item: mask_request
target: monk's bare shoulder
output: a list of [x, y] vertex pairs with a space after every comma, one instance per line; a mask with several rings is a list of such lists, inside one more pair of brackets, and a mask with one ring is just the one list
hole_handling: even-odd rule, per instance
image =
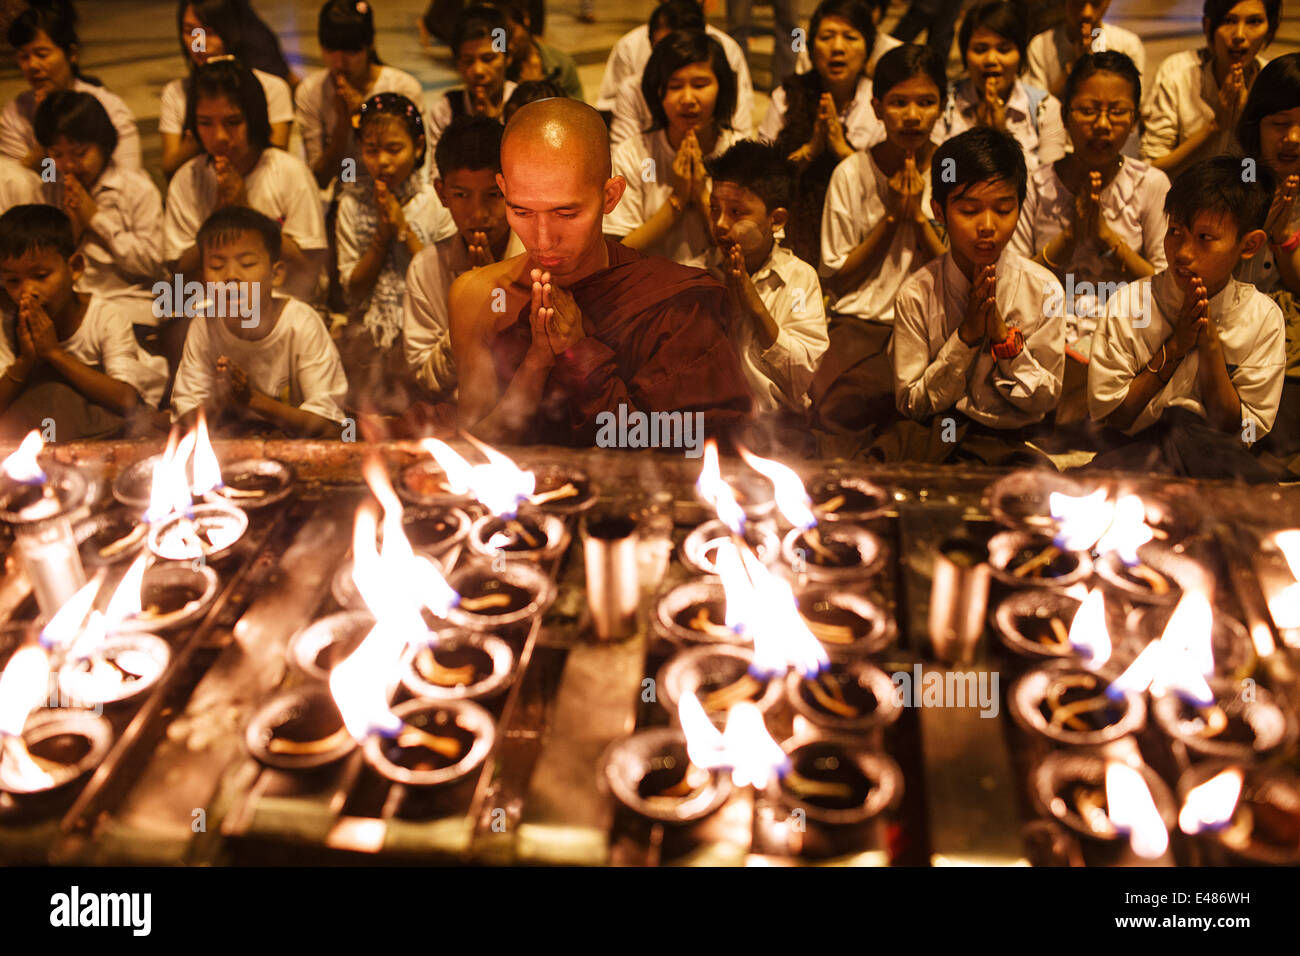
[[463, 334], [475, 331], [481, 336], [497, 331], [512, 322], [529, 293], [527, 278], [527, 254], [523, 253], [505, 260], [468, 271], [455, 279], [450, 288], [448, 301], [451, 325]]

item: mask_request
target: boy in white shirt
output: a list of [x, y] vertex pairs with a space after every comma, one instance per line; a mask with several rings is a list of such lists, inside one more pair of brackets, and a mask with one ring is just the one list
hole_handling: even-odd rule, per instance
[[341, 405], [348, 389], [339, 354], [318, 313], [300, 301], [272, 294], [284, 279], [284, 264], [280, 257], [280, 230], [273, 220], [250, 208], [234, 206], [219, 210], [205, 222], [197, 237], [204, 283], [237, 283], [238, 295], [224, 295], [227, 315], [196, 317], [190, 327], [173, 387], [172, 406], [174, 420], [187, 425], [202, 406], [219, 429], [233, 422], [237, 430], [271, 430], [315, 437], [337, 437], [344, 417]]
[[457, 375], [452, 353], [449, 328], [448, 295], [453, 280], [471, 269], [502, 260], [525, 251], [507, 223], [505, 199], [495, 178], [500, 171], [500, 146], [504, 127], [489, 117], [464, 117], [454, 120], [439, 141], [434, 157], [438, 175], [433, 186], [455, 222], [457, 233], [427, 246], [413, 258], [407, 270], [404, 299], [404, 343], [406, 360], [418, 382], [432, 393], [435, 401], [449, 401], [456, 391]]
[[1044, 307], [1053, 296], [1064, 296], [1059, 282], [1049, 270], [1006, 250], [1014, 232], [1026, 190], [1027, 172], [1023, 151], [1011, 134], [979, 127], [956, 136], [937, 148], [932, 159], [932, 213], [946, 228], [951, 250], [918, 270], [899, 292], [890, 349], [894, 367], [897, 408], [906, 416], [929, 427], [901, 427], [874, 449], [881, 457], [941, 461], [954, 456], [990, 464], [1046, 464], [1047, 458], [1027, 445], [1060, 397], [1064, 365], [1064, 310]]
[[1135, 286], [1135, 294], [1113, 297], [1093, 337], [1088, 383], [1089, 411], [1094, 419], [1137, 439], [1096, 457], [1093, 467], [1157, 470], [1197, 477], [1269, 480], [1246, 450], [1272, 428], [1278, 409], [1285, 371], [1285, 330], [1281, 311], [1271, 299], [1231, 275], [1241, 260], [1257, 255], [1268, 238], [1263, 228], [1274, 193], [1273, 173], [1261, 165], [1247, 182], [1239, 159], [1223, 156], [1195, 163], [1173, 181], [1164, 205], [1170, 220], [1164, 244], [1169, 268]]
[[739, 317], [729, 331], [759, 412], [782, 409], [802, 418], [809, 406], [808, 389], [829, 342], [820, 286], [814, 269], [776, 241], [774, 233], [786, 223], [793, 167], [774, 146], [741, 140], [718, 157], [705, 162], [712, 181], [710, 216], [715, 247], [695, 263], [708, 269], [725, 284]]
[[518, 84], [506, 78], [508, 55], [503, 39], [499, 44], [498, 39], [508, 36], [509, 28], [504, 14], [494, 7], [476, 3], [465, 8], [459, 16], [452, 43], [455, 65], [464, 85], [448, 90], [432, 101], [426, 126], [430, 149], [434, 149], [441, 135], [455, 118], [465, 115], [486, 116], [502, 122], [504, 106]]
[[1117, 52], [1127, 55], [1136, 66], [1139, 74], [1145, 74], [1145, 50], [1141, 40], [1135, 33], [1103, 20], [1112, 0], [1065, 0], [1065, 18], [1060, 24], [1033, 37], [1028, 46], [1026, 81], [1060, 99], [1064, 90], [1066, 80], [1075, 62], [1085, 53]]
[[70, 220], [63, 211], [41, 203], [13, 207], [0, 218], [0, 281], [6, 294], [8, 312], [0, 342], [0, 411], [4, 411], [4, 434], [14, 438], [53, 419], [57, 440], [115, 437], [129, 424], [138, 433], [157, 423], [156, 407], [166, 382], [166, 365], [144, 353], [134, 338], [129, 314], [111, 299], [76, 291], [75, 285], [84, 270], [83, 258], [76, 250]]

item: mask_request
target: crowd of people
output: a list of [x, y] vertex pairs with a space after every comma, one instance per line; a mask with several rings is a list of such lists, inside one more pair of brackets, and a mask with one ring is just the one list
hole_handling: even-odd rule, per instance
[[500, 443], [595, 444], [599, 414], [614, 411], [703, 413], [707, 434], [797, 456], [1129, 469], [1261, 481], [1292, 480], [1300, 469], [1300, 56], [1265, 57], [1279, 27], [1280, 0], [1204, 0], [1203, 44], [1166, 58], [1149, 79], [1142, 39], [1105, 19], [1109, 0], [1071, 0], [1026, 8], [1016, 0], [978, 1], [954, 24], [961, 71], [952, 78], [937, 46], [902, 42], [879, 29], [888, 0], [824, 0], [788, 44], [778, 28], [769, 108], [759, 117], [744, 43], [707, 23], [698, 0], [666, 0], [612, 48], [601, 85], [589, 106], [572, 56], [533, 33], [535, 11], [517, 0], [465, 5], [449, 24], [444, 3], [432, 4], [422, 26], [428, 44], [445, 38], [462, 84], [428, 96], [416, 76], [384, 63], [376, 49], [373, 0], [325, 0], [318, 17], [321, 68], [298, 75], [249, 0], [177, 0], [175, 22], [185, 66], [160, 92], [161, 192], [142, 164], [141, 138], [127, 104], [82, 70], [73, 0], [31, 0], [7, 33], [28, 87], [0, 111], [0, 433], [9, 438], [53, 422], [58, 440], [154, 434], [203, 411], [218, 432], [383, 438], [466, 430]]

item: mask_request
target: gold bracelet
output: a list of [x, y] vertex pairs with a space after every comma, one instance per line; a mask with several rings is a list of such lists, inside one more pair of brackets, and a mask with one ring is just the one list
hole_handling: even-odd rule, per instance
[[1052, 262], [1048, 255], [1048, 250], [1050, 247], [1050, 240], [1042, 249], [1041, 254], [1044, 261], [1048, 268], [1054, 271], [1059, 266]]
[[1167, 361], [1167, 354], [1166, 345], [1162, 343], [1160, 352], [1161, 360], [1160, 364], [1158, 368], [1153, 368], [1150, 359], [1146, 365], [1147, 371], [1151, 372], [1159, 378], [1160, 373], [1163, 369]]

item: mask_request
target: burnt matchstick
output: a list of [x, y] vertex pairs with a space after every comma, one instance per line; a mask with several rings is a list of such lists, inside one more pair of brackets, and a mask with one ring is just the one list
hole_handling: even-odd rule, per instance
[[474, 598], [461, 598], [456, 606], [464, 610], [474, 612], [483, 610], [508, 606], [511, 602], [511, 596], [503, 592], [497, 592]]
[[342, 745], [348, 739], [348, 732], [346, 727], [340, 727], [334, 733], [322, 738], [306, 741], [295, 741], [280, 737], [273, 737], [266, 745], [267, 750], [272, 753], [288, 755], [310, 755], [326, 753]]
[[530, 496], [529, 500], [531, 504], [538, 505], [579, 495], [580, 491], [571, 481], [549, 491], [537, 493]]

